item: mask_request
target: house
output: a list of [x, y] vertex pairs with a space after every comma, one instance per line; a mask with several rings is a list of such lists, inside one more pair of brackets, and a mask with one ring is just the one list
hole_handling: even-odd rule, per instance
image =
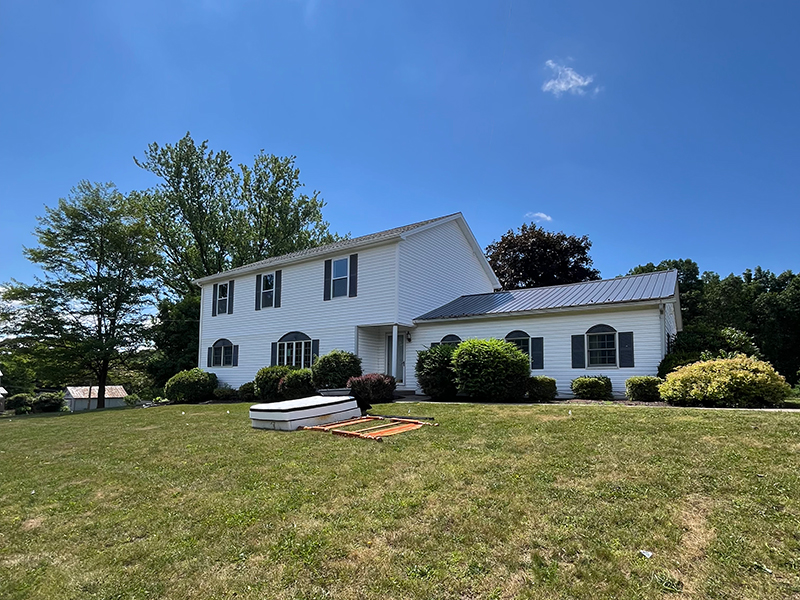
[[[7, 390], [0, 385], [0, 414], [5, 410], [5, 400], [8, 395]], [[2, 379], [3, 375], [2, 371], [0, 371], [0, 384], [2, 384]]]
[[[65, 400], [71, 412], [97, 409], [98, 386], [93, 386], [67, 386], [65, 393]], [[121, 407], [126, 406], [125, 399], [128, 395], [123, 386], [111, 385], [105, 387], [105, 408], [112, 408]]]
[[603, 374], [611, 377], [616, 395], [624, 393], [624, 381], [632, 375], [655, 374], [670, 337], [681, 329], [676, 272], [671, 271], [563, 286], [504, 292], [461, 213], [450, 215], [253, 263], [195, 281], [201, 290], [199, 367], [216, 374], [221, 382], [235, 387], [252, 380], [259, 368], [269, 365], [310, 366], [314, 357], [339, 348], [361, 356], [364, 372], [383, 372], [396, 376], [399, 391], [418, 392], [414, 369], [417, 352], [437, 343], [452, 343], [472, 337], [493, 337], [511, 340], [531, 356], [531, 373], [556, 377], [560, 395], [569, 395], [569, 382], [580, 374]]

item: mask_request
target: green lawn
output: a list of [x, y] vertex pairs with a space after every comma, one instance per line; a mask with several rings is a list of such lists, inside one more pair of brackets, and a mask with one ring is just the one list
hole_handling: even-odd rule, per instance
[[[433, 416], [441, 423], [376, 443], [315, 432], [282, 433], [251, 430], [245, 404], [111, 410], [86, 414], [5, 418], [0, 423], [0, 599], [117, 598], [359, 598], [800, 598], [800, 413], [716, 411], [608, 406], [504, 406], [405, 404], [377, 407], [379, 413]], [[639, 555], [640, 548], [654, 552], [650, 560]]]

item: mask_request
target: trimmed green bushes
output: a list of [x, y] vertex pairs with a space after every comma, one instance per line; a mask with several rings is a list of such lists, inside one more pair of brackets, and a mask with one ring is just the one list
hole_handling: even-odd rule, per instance
[[279, 395], [288, 400], [302, 398], [315, 395], [316, 390], [312, 381], [312, 373], [311, 369], [296, 369], [288, 371], [278, 384], [278, 391]]
[[730, 358], [722, 358], [695, 363], [681, 368], [667, 375], [666, 380], [659, 388], [661, 396], [668, 403], [683, 406], [737, 407], [747, 408], [781, 406], [791, 389], [783, 377], [768, 363], [748, 356], [741, 355]]
[[209, 373], [197, 368], [192, 368], [194, 369], [182, 371], [170, 378], [165, 386], [164, 391], [165, 396], [171, 401], [179, 403], [195, 403], [205, 401], [213, 398], [214, 391], [217, 387], [217, 376], [213, 373]]
[[664, 378], [676, 369], [681, 367], [701, 360], [701, 352], [689, 351], [681, 351], [668, 354], [662, 359], [659, 365], [657, 373], [660, 378]]
[[351, 395], [355, 397], [359, 406], [363, 410], [370, 408], [371, 403], [375, 403], [392, 401], [396, 387], [396, 382], [395, 378], [389, 375], [374, 373], [370, 373], [357, 377], [353, 377], [348, 380], [347, 385], [351, 391]]
[[452, 358], [456, 348], [448, 344], [441, 344], [418, 352], [415, 370], [417, 381], [423, 393], [436, 400], [451, 400], [455, 398], [458, 390], [455, 378], [455, 373], [452, 367]]
[[575, 379], [571, 382], [571, 389], [575, 398], [591, 400], [613, 400], [612, 383], [609, 377], [602, 375], [596, 375], [594, 376], [582, 376]]
[[352, 353], [340, 350], [333, 350], [327, 354], [318, 358], [312, 367], [314, 385], [320, 389], [326, 389], [345, 388], [350, 377], [358, 377], [362, 375], [361, 358]]
[[630, 401], [645, 402], [657, 402], [661, 400], [659, 386], [664, 380], [658, 377], [650, 376], [635, 376], [626, 380], [626, 395]]
[[215, 398], [218, 402], [228, 403], [238, 401], [238, 391], [226, 385], [222, 385], [214, 390], [213, 394]]
[[255, 384], [252, 380], [251, 382], [247, 382], [241, 385], [238, 390], [238, 396], [240, 401], [245, 402], [249, 402], [251, 403], [256, 401]]
[[268, 402], [280, 399], [280, 395], [278, 389], [280, 380], [288, 374], [294, 368], [287, 366], [271, 366], [260, 369], [257, 373], [254, 382], [255, 387], [254, 391], [259, 400], [263, 402]]
[[532, 402], [551, 402], [557, 397], [557, 390], [556, 379], [544, 376], [533, 376], [528, 379], [527, 385], [528, 399]]
[[21, 393], [9, 397], [6, 401], [6, 409], [14, 411], [16, 415], [23, 415], [32, 412], [34, 398], [33, 394]]
[[469, 397], [500, 402], [510, 402], [521, 401], [524, 397], [530, 375], [529, 357], [513, 344], [502, 340], [494, 339], [481, 340], [476, 339], [462, 341], [453, 354], [452, 363], [459, 391], [466, 393]]

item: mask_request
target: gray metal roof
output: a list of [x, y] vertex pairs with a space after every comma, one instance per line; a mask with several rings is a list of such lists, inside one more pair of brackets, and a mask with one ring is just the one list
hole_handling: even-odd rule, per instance
[[603, 280], [537, 288], [520, 289], [473, 295], [462, 296], [415, 319], [417, 321], [460, 318], [487, 315], [513, 313], [577, 307], [610, 305], [622, 303], [663, 299], [674, 296], [677, 282], [677, 270], [670, 270]]
[[460, 215], [460, 212], [411, 224], [375, 233], [336, 242], [255, 262], [220, 273], [195, 280], [195, 284], [200, 284], [216, 279], [223, 278], [241, 273], [257, 270], [290, 262], [294, 262], [330, 253], [341, 252], [399, 237], [416, 229], [441, 221], [447, 220]]

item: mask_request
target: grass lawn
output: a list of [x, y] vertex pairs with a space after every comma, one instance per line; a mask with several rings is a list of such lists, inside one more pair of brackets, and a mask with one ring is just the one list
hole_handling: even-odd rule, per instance
[[[245, 404], [111, 410], [85, 414], [7, 418], [0, 422], [0, 599], [289, 598], [800, 598], [800, 414], [602, 406], [505, 406], [406, 404], [376, 407], [375, 413], [434, 416], [441, 423], [376, 443], [315, 432], [283, 433], [251, 430]], [[652, 559], [641, 557], [639, 549], [652, 551]]]

